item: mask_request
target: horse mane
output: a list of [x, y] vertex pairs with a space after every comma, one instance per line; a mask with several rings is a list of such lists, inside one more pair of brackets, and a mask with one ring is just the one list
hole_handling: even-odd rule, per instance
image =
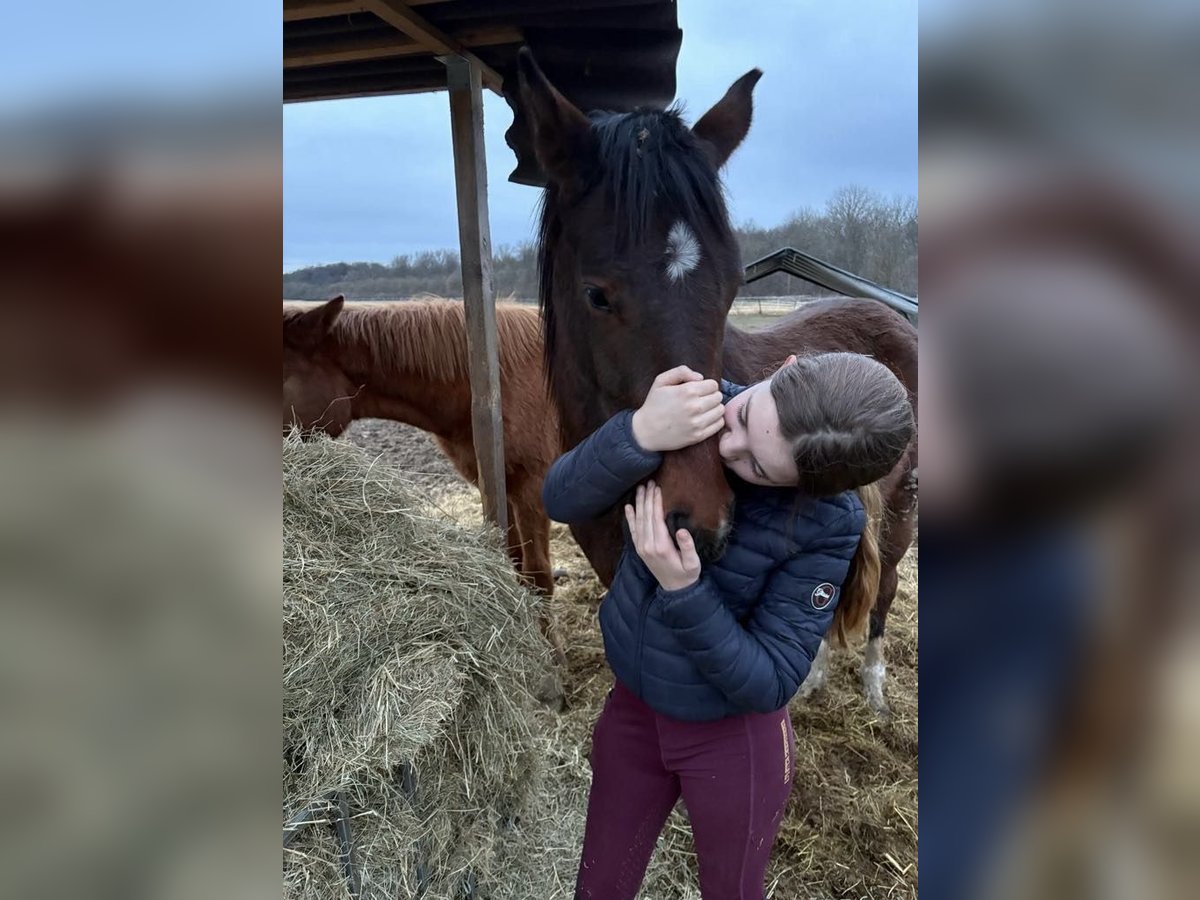
[[657, 214], [668, 212], [673, 220], [682, 220], [694, 226], [704, 223], [711, 228], [729, 229], [722, 182], [696, 137], [682, 120], [679, 106], [666, 110], [640, 110], [625, 114], [601, 112], [591, 114], [592, 133], [596, 140], [595, 184], [604, 190], [619, 226], [614, 237], [624, 245], [641, 246], [648, 237], [647, 233]]
[[[666, 110], [639, 109], [629, 113], [593, 112], [589, 115], [594, 139], [594, 159], [580, 162], [584, 194], [600, 189], [616, 224], [613, 235], [614, 251], [631, 246], [645, 246], [655, 219], [665, 215], [683, 221], [700, 231], [702, 226], [718, 232], [726, 241], [732, 239], [721, 179], [690, 128], [682, 120], [678, 105]], [[562, 237], [562, 197], [559, 187], [551, 181], [542, 195], [539, 213], [538, 242], [539, 302], [545, 326], [545, 364], [554, 388], [555, 359], [554, 256]]]
[[[348, 302], [333, 324], [329, 337], [337, 348], [340, 363], [349, 372], [391, 372], [406, 369], [432, 381], [457, 382], [469, 380], [469, 356], [467, 347], [464, 303], [460, 301], [437, 298], [389, 303]], [[542, 340], [538, 311], [512, 303], [496, 303], [496, 321], [501, 376], [506, 377], [529, 367], [539, 356]], [[285, 318], [301, 311], [285, 310]]]

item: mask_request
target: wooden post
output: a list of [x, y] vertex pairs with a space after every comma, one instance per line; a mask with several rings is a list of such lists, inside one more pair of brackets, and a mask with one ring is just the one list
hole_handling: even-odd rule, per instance
[[477, 66], [462, 57], [450, 56], [442, 58], [447, 68], [457, 197], [461, 264], [470, 366], [473, 436], [485, 516], [506, 533], [508, 527], [506, 497], [498, 347], [496, 326], [484, 140], [481, 72]]

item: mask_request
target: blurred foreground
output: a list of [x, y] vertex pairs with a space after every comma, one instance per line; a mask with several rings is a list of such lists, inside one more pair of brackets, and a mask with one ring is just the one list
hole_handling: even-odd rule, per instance
[[923, 897], [1193, 897], [1200, 880], [1193, 848], [1200, 833], [1200, 775], [1188, 763], [1200, 749], [1200, 676], [1196, 611], [1196, 352], [1200, 336], [1200, 175], [1197, 160], [1200, 13], [1195, 9], [1072, 3], [989, 5], [941, 3], [922, 8], [922, 395], [921, 872]]

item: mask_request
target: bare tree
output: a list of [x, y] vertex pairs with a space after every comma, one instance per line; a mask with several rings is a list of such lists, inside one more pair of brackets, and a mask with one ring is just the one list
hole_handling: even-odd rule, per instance
[[[904, 196], [885, 197], [860, 185], [849, 185], [836, 190], [822, 211], [800, 208], [779, 226], [763, 228], [750, 221], [735, 229], [745, 264], [786, 246], [798, 248], [876, 282], [910, 294], [917, 292], [918, 207], [916, 197]], [[283, 294], [290, 299], [322, 299], [341, 292], [351, 299], [369, 297], [409, 297], [426, 292], [459, 298], [462, 292], [459, 256], [452, 250], [438, 250], [394, 257], [389, 265], [374, 263], [342, 263], [299, 270], [283, 275]], [[533, 300], [537, 291], [536, 246], [530, 242], [497, 248], [493, 261], [493, 276], [497, 295]], [[742, 289], [743, 294], [785, 295], [823, 293], [815, 286], [779, 273]]]

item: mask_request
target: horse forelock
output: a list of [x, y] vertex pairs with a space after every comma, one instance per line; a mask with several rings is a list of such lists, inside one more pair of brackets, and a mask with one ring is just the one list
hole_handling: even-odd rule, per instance
[[610, 205], [618, 246], [644, 246], [649, 239], [660, 237], [649, 232], [661, 218], [684, 223], [702, 239], [710, 233], [718, 240], [731, 240], [722, 182], [700, 144], [683, 121], [678, 106], [665, 110], [639, 110], [625, 114], [592, 113], [596, 152], [593, 189], [601, 190]]

